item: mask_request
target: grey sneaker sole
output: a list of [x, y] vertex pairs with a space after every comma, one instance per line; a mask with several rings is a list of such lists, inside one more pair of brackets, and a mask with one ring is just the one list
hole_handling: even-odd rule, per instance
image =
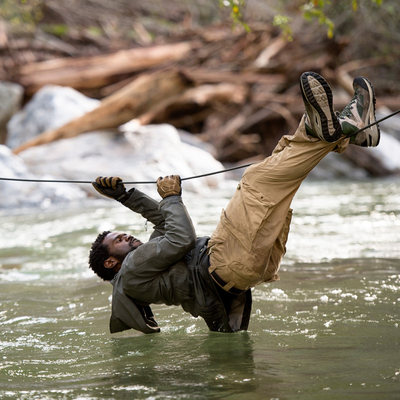
[[332, 92], [328, 83], [322, 76], [314, 72], [304, 72], [300, 78], [300, 85], [302, 94], [312, 131], [316, 135], [322, 140], [329, 142], [333, 142], [339, 140], [343, 133], [338, 120], [333, 110], [333, 99]]
[[[361, 77], [356, 77], [353, 82], [353, 87], [355, 91], [358, 86], [368, 91], [370, 99], [372, 99], [367, 110], [368, 120], [366, 125], [376, 122], [375, 110], [376, 106], [376, 100], [374, 91], [373, 87], [371, 83], [367, 78]], [[363, 147], [373, 147], [378, 146], [380, 139], [380, 130], [378, 124], [367, 129], [368, 133], [362, 131], [358, 134], [361, 139], [365, 134], [365, 139], [362, 143], [358, 144]]]

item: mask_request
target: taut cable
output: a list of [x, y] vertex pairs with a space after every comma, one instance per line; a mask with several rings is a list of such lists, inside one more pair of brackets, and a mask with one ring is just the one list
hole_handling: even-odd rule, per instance
[[[36, 179], [18, 178], [14, 178], [0, 177], [0, 181], [9, 181], [26, 182], [49, 183], [62, 183], [85, 184], [90, 184], [94, 181], [86, 180], [67, 180], [45, 179]], [[180, 179], [183, 181], [200, 178], [214, 175], [231, 171], [248, 167], [252, 165], [253, 163], [246, 164], [221, 170], [203, 174], [188, 177]], [[360, 132], [372, 126], [392, 117], [400, 112], [400, 109], [364, 127], [360, 129], [353, 134], [348, 137], [354, 136]], [[157, 181], [124, 181], [123, 184], [133, 184], [137, 185], [142, 184], [155, 184]]]

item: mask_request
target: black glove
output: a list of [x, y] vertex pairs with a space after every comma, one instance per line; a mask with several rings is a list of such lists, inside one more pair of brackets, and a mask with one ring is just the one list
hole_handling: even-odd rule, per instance
[[163, 199], [169, 196], [176, 195], [181, 195], [182, 193], [181, 183], [181, 179], [179, 175], [172, 175], [161, 178], [163, 177], [158, 178], [157, 183], [157, 190], [160, 195]]
[[97, 177], [95, 182], [92, 182], [93, 187], [101, 194], [105, 196], [116, 200], [120, 202], [124, 202], [129, 195], [120, 177]]

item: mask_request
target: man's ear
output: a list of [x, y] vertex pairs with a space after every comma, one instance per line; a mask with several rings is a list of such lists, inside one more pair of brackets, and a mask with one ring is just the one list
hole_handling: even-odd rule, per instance
[[109, 256], [104, 262], [104, 267], [108, 269], [113, 269], [119, 265], [120, 263], [120, 261], [116, 258], [112, 256]]

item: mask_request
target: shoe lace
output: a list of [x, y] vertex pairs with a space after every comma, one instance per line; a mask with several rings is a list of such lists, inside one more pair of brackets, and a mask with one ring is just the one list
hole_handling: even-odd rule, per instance
[[345, 117], [343, 116], [349, 117], [353, 115], [352, 108], [353, 110], [353, 105], [355, 104], [357, 100], [356, 96], [354, 96], [351, 100], [340, 113], [340, 117]]

